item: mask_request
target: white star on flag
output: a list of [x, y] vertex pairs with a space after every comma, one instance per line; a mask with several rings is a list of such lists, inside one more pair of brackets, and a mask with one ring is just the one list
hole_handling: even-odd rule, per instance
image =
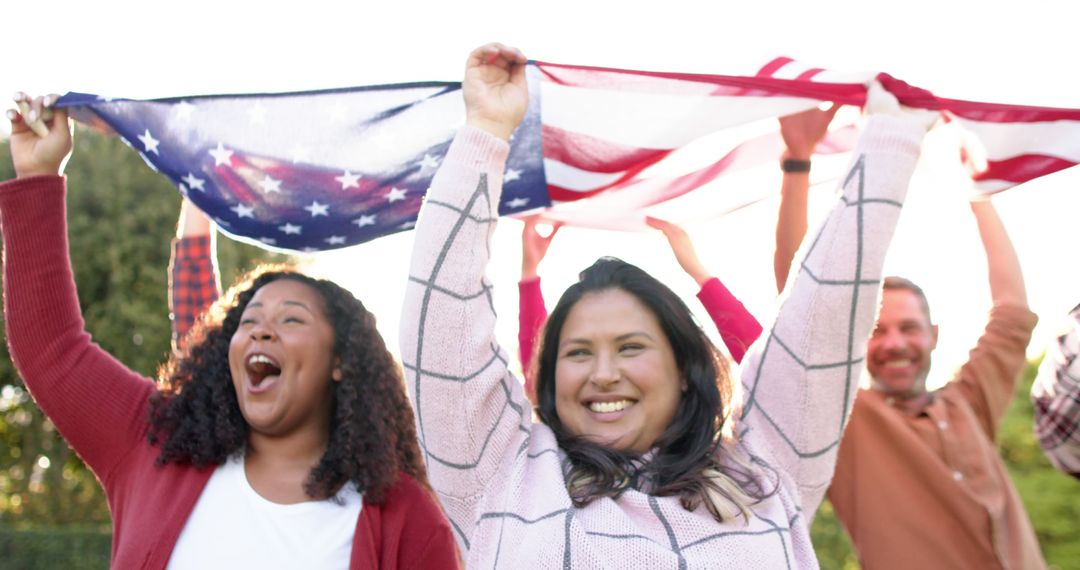
[[275, 192], [280, 194], [282, 181], [275, 179], [268, 175], [267, 175], [265, 179], [257, 184], [262, 188], [264, 192], [269, 193]]
[[406, 199], [406, 190], [392, 187], [386, 196], [387, 200], [391, 203], [397, 201]]
[[504, 175], [504, 183], [508, 183], [519, 179], [523, 171], [515, 169], [509, 167]]
[[346, 236], [339, 236], [335, 235], [330, 237], [325, 240], [325, 242], [331, 245], [339, 245], [344, 244], [346, 240]]
[[439, 163], [438, 159], [426, 153], [420, 163], [421, 169], [427, 168], [431, 168], [433, 169], [438, 167]]
[[157, 148], [161, 142], [153, 137], [148, 129], [146, 129], [143, 135], [139, 135], [137, 138], [144, 144], [145, 151], [160, 155]]
[[304, 209], [310, 212], [312, 217], [323, 216], [328, 216], [329, 204], [322, 204], [317, 201], [313, 201], [309, 206], [304, 207]]
[[239, 218], [249, 217], [250, 218], [254, 218], [254, 208], [242, 204], [238, 204], [230, 209], [236, 213]]
[[516, 198], [511, 200], [506, 204], [510, 208], [519, 208], [524, 206], [529, 203], [529, 198]]
[[274, 238], [264, 237], [260, 237], [259, 241], [268, 245], [272, 245], [276, 244], [276, 240]]
[[282, 231], [287, 235], [297, 234], [297, 235], [301, 233], [302, 227], [297, 225], [286, 223], [286, 224], [277, 228]]
[[413, 228], [416, 224], [414, 221], [407, 221], [399, 226], [399, 228], [405, 230]]
[[376, 220], [376, 215], [363, 215], [358, 219], [354, 220], [353, 223], [357, 224], [361, 228], [368, 225], [374, 225]]
[[183, 177], [182, 179], [186, 184], [189, 188], [197, 190], [205, 193], [204, 184], [204, 180], [194, 176], [190, 171], [187, 176]]
[[215, 149], [208, 151], [215, 159], [215, 166], [230, 165], [231, 167], [231, 158], [233, 154], [233, 151], [225, 149], [222, 143], [220, 141]]
[[334, 178], [341, 184], [341, 190], [345, 190], [349, 188], [359, 187], [358, 181], [362, 178], [361, 175], [352, 174], [350, 171], [346, 170], [342, 175]]

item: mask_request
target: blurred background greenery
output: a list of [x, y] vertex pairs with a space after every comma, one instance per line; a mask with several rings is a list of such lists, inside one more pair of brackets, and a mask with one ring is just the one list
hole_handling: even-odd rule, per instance
[[[170, 238], [174, 233], [180, 198], [166, 180], [146, 167], [139, 158], [119, 140], [84, 131], [76, 139], [76, 150], [66, 170], [69, 176], [69, 230], [71, 254], [86, 324], [96, 342], [136, 371], [152, 377], [170, 349], [166, 288]], [[29, 398], [12, 365], [5, 341], [0, 343], [0, 554], [0, 568], [44, 568], [107, 569], [111, 535], [107, 503], [96, 481]], [[1055, 471], [1039, 450], [1032, 432], [1032, 408], [1027, 395], [1037, 362], [1031, 364], [1000, 432], [999, 448], [1026, 506], [1049, 564], [1063, 570], [1080, 570], [1080, 483]], [[816, 516], [812, 534], [822, 569], [854, 569], [860, 567], [844, 532], [827, 502]], [[219, 263], [224, 284], [262, 259], [281, 261], [282, 257], [223, 238], [219, 243]], [[0, 181], [14, 177], [5, 141], [0, 141]]]

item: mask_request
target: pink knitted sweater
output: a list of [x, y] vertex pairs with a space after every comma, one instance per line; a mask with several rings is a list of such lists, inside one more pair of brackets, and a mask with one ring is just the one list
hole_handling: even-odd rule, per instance
[[508, 372], [509, 355], [495, 341], [491, 285], [485, 277], [508, 145], [484, 132], [467, 126], [460, 131], [433, 182], [419, 220], [401, 325], [401, 348], [430, 477], [454, 529], [469, 568], [812, 568], [818, 565], [810, 542], [809, 523], [832, 477], [838, 443], [851, 408], [869, 334], [875, 318], [882, 264], [919, 151], [923, 129], [899, 117], [872, 117], [856, 151], [854, 163], [842, 186], [842, 196], [818, 233], [808, 237], [802, 267], [766, 337], [755, 344], [743, 363], [743, 405], [736, 429], [742, 447], [779, 486], [777, 492], [751, 508], [751, 517], [718, 524], [703, 507], [687, 512], [676, 497], [656, 497], [634, 490], [575, 509], [565, 486], [561, 452], [549, 427], [535, 422], [519, 381]]

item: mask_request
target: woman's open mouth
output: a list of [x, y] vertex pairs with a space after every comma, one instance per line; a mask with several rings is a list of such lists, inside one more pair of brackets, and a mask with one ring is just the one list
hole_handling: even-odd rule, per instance
[[245, 364], [245, 368], [251, 384], [252, 391], [259, 392], [269, 389], [274, 383], [281, 373], [281, 367], [275, 360], [268, 356], [263, 354], [254, 354], [249, 356]]

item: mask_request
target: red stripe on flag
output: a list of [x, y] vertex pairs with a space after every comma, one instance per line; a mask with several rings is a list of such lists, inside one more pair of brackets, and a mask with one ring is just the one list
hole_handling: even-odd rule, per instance
[[1071, 167], [1078, 163], [1057, 157], [1033, 154], [1029, 154], [998, 161], [989, 161], [987, 169], [973, 178], [977, 181], [994, 180], [1001, 180], [1018, 184], [1026, 181]]
[[545, 158], [556, 160], [573, 167], [583, 170], [600, 173], [616, 173], [630, 170], [643, 164], [651, 165], [669, 155], [672, 150], [652, 149], [621, 145], [580, 133], [568, 131], [544, 124], [542, 128], [543, 152]]
[[810, 81], [815, 76], [819, 74], [824, 71], [822, 68], [814, 68], [805, 71], [797, 76], [795, 79], [803, 81]]
[[556, 203], [561, 202], [569, 202], [574, 201], [592, 196], [607, 189], [609, 186], [588, 191], [577, 191], [561, 187], [553, 184], [548, 184], [548, 190], [549, 196], [552, 201]]
[[762, 67], [756, 74], [757, 77], [770, 77], [787, 64], [795, 61], [791, 58], [782, 56], [774, 59]]
[[539, 70], [542, 80], [566, 86], [587, 88], [612, 89], [635, 92], [656, 93], [672, 93], [689, 96], [694, 95], [774, 97], [792, 96], [834, 101], [845, 104], [862, 105], [865, 101], [866, 88], [863, 84], [817, 82], [761, 77], [748, 77], [679, 73], [656, 72], [533, 62]]
[[998, 104], [955, 100], [941, 99], [942, 107], [959, 117], [970, 120], [995, 123], [1012, 123], [1043, 122], [1067, 120], [1080, 121], [1080, 109], [1072, 109]]

